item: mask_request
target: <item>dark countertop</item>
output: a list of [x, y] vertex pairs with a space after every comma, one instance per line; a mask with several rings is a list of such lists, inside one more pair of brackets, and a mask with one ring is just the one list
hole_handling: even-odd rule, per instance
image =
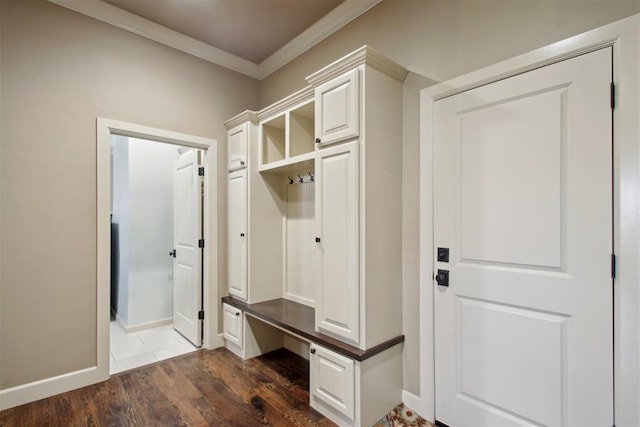
[[248, 304], [230, 296], [224, 296], [221, 301], [246, 312], [257, 318], [282, 328], [315, 343], [319, 344], [345, 356], [361, 362], [395, 345], [404, 341], [404, 334], [382, 343], [367, 350], [363, 350], [345, 343], [336, 339], [315, 331], [315, 310], [305, 305], [281, 298], [254, 304]]

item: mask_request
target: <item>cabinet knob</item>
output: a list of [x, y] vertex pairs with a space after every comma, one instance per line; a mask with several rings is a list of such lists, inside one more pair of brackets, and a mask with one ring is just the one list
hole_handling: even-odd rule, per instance
[[321, 143], [321, 139], [320, 138], [316, 138], [315, 141], [316, 144], [320, 144]]
[[235, 315], [237, 317], [241, 316], [240, 315], [240, 312], [236, 312]]
[[243, 166], [245, 165], [245, 162], [244, 161], [240, 161], [240, 165]]
[[315, 348], [311, 348], [310, 351], [311, 354], [315, 354], [316, 353], [316, 349]]
[[244, 237], [245, 235], [245, 233], [240, 233], [240, 237]]
[[317, 237], [315, 237], [315, 241], [316, 243], [320, 243], [321, 242], [321, 238]]

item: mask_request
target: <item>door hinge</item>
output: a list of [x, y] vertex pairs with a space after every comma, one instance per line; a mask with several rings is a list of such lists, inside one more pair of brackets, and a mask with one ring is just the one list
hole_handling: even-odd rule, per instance
[[204, 320], [205, 316], [205, 312], [202, 310], [201, 309], [198, 313], [198, 319], [200, 320]]
[[611, 278], [614, 279], [616, 278], [616, 256], [615, 254], [611, 254]]
[[202, 177], [205, 176], [205, 168], [203, 167], [199, 167], [198, 170], [198, 175]]
[[610, 103], [611, 109], [614, 109], [615, 107], [616, 94], [615, 93], [615, 83], [611, 82], [610, 85]]
[[203, 248], [205, 247], [205, 243], [204, 239], [200, 239], [198, 242], [198, 246], [199, 248]]

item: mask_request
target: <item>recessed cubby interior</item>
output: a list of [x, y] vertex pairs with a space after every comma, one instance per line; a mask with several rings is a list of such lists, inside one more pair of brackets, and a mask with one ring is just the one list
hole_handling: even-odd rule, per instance
[[285, 116], [283, 115], [272, 119], [262, 124], [262, 160], [264, 164], [281, 160], [285, 158]]
[[289, 112], [289, 157], [293, 157], [314, 151], [314, 129], [315, 125], [314, 114], [314, 102], [309, 102]]

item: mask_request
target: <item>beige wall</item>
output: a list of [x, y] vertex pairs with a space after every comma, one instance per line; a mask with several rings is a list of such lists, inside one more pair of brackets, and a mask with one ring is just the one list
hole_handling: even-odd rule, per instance
[[[226, 132], [222, 122], [243, 110], [258, 107], [258, 82], [254, 80], [44, 1], [2, 1], [0, 5], [1, 51], [0, 194], [2, 200], [0, 270], [0, 389], [22, 384], [96, 365], [96, 120], [98, 116], [217, 139], [220, 143], [220, 199], [226, 201]], [[225, 283], [225, 252], [222, 243], [219, 247], [220, 285]], [[226, 223], [226, 203], [219, 203], [219, 224]]]
[[[99, 116], [213, 138], [225, 142], [224, 121], [244, 109], [265, 106], [305, 86], [305, 76], [366, 43], [412, 71], [404, 84], [403, 168], [403, 244], [404, 326], [406, 335], [404, 388], [419, 393], [418, 314], [418, 95], [421, 88], [639, 12], [640, 1], [602, 1], [386, 0], [261, 83], [44, 1], [0, 1], [0, 258], [0, 389], [95, 365], [96, 211], [95, 118]], [[224, 287], [226, 272], [225, 248], [219, 245], [220, 285]], [[226, 173], [226, 145], [219, 146], [221, 179]], [[226, 223], [226, 203], [219, 204], [219, 225]], [[226, 200], [226, 181], [222, 178], [219, 189], [221, 201]], [[221, 242], [227, 236], [222, 225]]]
[[403, 297], [405, 345], [404, 362], [404, 389], [419, 394], [418, 301], [419, 219], [418, 214], [419, 174], [419, 90], [431, 85], [625, 17], [640, 12], [640, 2], [615, 0], [556, 1], [504, 0], [386, 0], [277, 72], [260, 83], [261, 107], [265, 106], [305, 86], [304, 77], [366, 43], [411, 71], [404, 85], [403, 123]]

